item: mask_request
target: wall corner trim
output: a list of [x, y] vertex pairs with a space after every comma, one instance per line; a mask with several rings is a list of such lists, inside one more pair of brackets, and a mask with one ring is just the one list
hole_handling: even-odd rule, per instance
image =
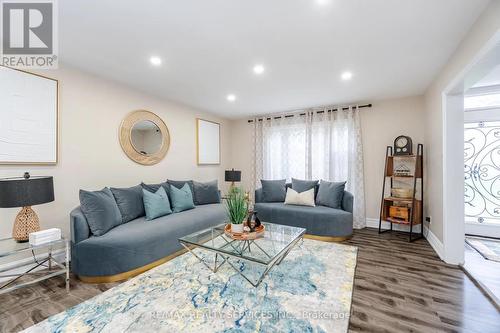
[[427, 240], [431, 246], [438, 255], [440, 259], [446, 262], [444, 254], [444, 246], [442, 242], [437, 238], [428, 227], [424, 226], [424, 236]]

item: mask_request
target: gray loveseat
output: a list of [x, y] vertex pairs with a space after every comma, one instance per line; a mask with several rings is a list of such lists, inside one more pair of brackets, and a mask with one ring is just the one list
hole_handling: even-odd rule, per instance
[[[326, 240], [340, 240], [352, 236], [353, 226], [353, 195], [345, 190], [343, 195], [341, 209], [336, 209], [323, 206], [310, 207], [306, 206], [286, 205], [282, 202], [263, 202], [263, 196], [262, 189], [260, 188], [255, 191], [255, 205], [254, 209], [258, 214], [260, 220], [272, 223], [306, 228], [306, 233], [311, 236]], [[291, 185], [287, 183], [287, 188]]]
[[224, 204], [214, 204], [200, 205], [193, 209], [161, 217], [147, 222], [144, 216], [113, 228], [103, 235], [98, 237], [92, 235], [85, 216], [79, 206], [70, 213], [72, 271], [84, 281], [91, 282], [98, 282], [115, 281], [128, 277], [126, 273], [139, 269], [164, 258], [182, 249], [178, 238], [203, 229], [223, 223], [226, 217]]

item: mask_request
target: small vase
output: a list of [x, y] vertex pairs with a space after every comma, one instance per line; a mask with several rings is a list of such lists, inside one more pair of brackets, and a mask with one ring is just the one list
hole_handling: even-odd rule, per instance
[[256, 228], [260, 226], [261, 224], [261, 222], [257, 215], [257, 211], [254, 211], [252, 216], [252, 220], [254, 223], [254, 228]]
[[231, 223], [231, 232], [236, 233], [243, 233], [243, 229], [244, 225], [243, 223], [237, 224], [235, 224]]

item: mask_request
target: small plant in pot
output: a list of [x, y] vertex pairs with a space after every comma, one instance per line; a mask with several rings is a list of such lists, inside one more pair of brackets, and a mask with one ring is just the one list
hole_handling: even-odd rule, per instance
[[247, 200], [246, 200], [244, 191], [240, 188], [232, 187], [226, 200], [226, 206], [229, 220], [231, 223], [231, 231], [235, 233], [243, 233], [244, 221], [246, 220], [248, 212]]

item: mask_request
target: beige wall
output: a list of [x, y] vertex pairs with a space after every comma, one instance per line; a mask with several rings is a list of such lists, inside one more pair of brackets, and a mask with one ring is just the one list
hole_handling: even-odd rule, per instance
[[[230, 121], [199, 112], [193, 109], [147, 95], [119, 84], [86, 74], [73, 68], [66, 67], [49, 73], [53, 77], [60, 80], [59, 149], [59, 163], [55, 166], [0, 166], [0, 177], [20, 176], [25, 170], [35, 175], [54, 175], [56, 202], [34, 207], [40, 217], [42, 228], [59, 227], [67, 234], [69, 230], [69, 211], [78, 205], [78, 189], [99, 189], [105, 186], [125, 187], [137, 184], [141, 181], [150, 182], [159, 182], [168, 178], [208, 180], [217, 178], [222, 189], [225, 185], [223, 177], [224, 169], [233, 167], [242, 171], [242, 185], [249, 189], [251, 184], [253, 147], [251, 128], [246, 119]], [[420, 96], [401, 99], [375, 102], [373, 108], [360, 111], [363, 135], [366, 202], [368, 218], [378, 218], [379, 206], [385, 147], [392, 144], [394, 138], [400, 134], [410, 135], [416, 142], [423, 142], [423, 100]], [[138, 109], [145, 109], [156, 113], [167, 123], [171, 136], [171, 147], [165, 159], [155, 166], [142, 166], [130, 161], [122, 151], [118, 141], [118, 128], [121, 121], [128, 112]], [[195, 117], [201, 117], [221, 123], [221, 144], [222, 166], [198, 166], [196, 162]], [[11, 234], [12, 222], [19, 209], [0, 209], [0, 237], [7, 237]]]
[[[70, 210], [79, 204], [78, 189], [100, 189], [105, 186], [123, 187], [136, 185], [142, 181], [149, 182], [160, 182], [168, 179], [187, 179], [208, 180], [217, 179], [223, 187], [223, 172], [230, 159], [229, 133], [228, 121], [198, 111], [193, 109], [147, 95], [130, 88], [69, 68], [65, 68], [44, 73], [60, 80], [59, 149], [59, 163], [55, 166], [36, 167], [32, 166], [0, 166], [0, 177], [21, 176], [25, 170], [35, 175], [54, 175], [56, 202], [34, 207], [40, 218], [42, 228], [59, 227], [68, 235]], [[127, 113], [137, 109], [144, 109], [154, 112], [162, 118], [168, 126], [171, 137], [171, 148], [164, 160], [155, 166], [142, 166], [133, 162], [123, 153], [118, 140], [118, 129], [121, 121]], [[201, 117], [221, 123], [221, 166], [197, 166], [196, 161], [196, 117]], [[0, 239], [11, 235], [12, 222], [19, 209], [0, 209]]]
[[[360, 114], [363, 140], [365, 193], [367, 218], [378, 218], [379, 214], [385, 153], [385, 146], [392, 145], [395, 137], [402, 134], [411, 136], [415, 143], [424, 143], [424, 121], [423, 98], [419, 96], [400, 99], [374, 102], [372, 109], [362, 109]], [[232, 135], [231, 139], [232, 161], [231, 167], [242, 170], [242, 186], [250, 189], [252, 180], [252, 127], [245, 119], [231, 121]]]
[[372, 109], [360, 110], [363, 141], [364, 159], [364, 169], [366, 214], [367, 218], [378, 218], [380, 211], [380, 203], [385, 160], [385, 151], [387, 145], [392, 146], [395, 138], [399, 135], [407, 135], [411, 137], [416, 150], [416, 143], [424, 143], [424, 153], [425, 155], [424, 129], [424, 111], [423, 98], [421, 96], [401, 99], [374, 102]]
[[425, 125], [426, 133], [425, 137], [428, 144], [426, 164], [427, 177], [426, 216], [432, 216], [432, 222], [429, 228], [439, 240], [443, 242], [443, 171], [443, 131], [442, 94], [444, 90], [451, 82], [473, 59], [478, 52], [485, 44], [500, 28], [500, 1], [494, 0], [490, 4], [479, 18], [462, 42], [448, 62], [426, 91], [425, 96]]

